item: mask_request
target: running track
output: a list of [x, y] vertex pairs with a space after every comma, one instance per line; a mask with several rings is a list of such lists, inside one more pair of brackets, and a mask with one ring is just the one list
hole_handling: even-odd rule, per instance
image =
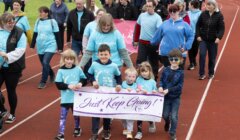
[[[195, 140], [236, 140], [240, 138], [239, 128], [240, 124], [240, 106], [238, 102], [239, 98], [239, 80], [240, 75], [239, 71], [240, 63], [238, 59], [239, 53], [238, 39], [240, 35], [239, 29], [240, 21], [240, 16], [239, 11], [240, 0], [220, 0], [219, 2], [225, 18], [226, 30], [225, 35], [219, 46], [219, 52], [216, 70], [216, 74], [214, 80], [205, 80], [201, 81], [197, 80], [198, 76], [197, 70], [191, 71], [186, 71], [185, 83], [182, 97], [182, 101], [179, 114], [179, 125], [177, 131], [178, 140], [190, 139]], [[37, 89], [38, 82], [40, 81], [41, 67], [37, 56], [34, 51], [28, 49], [26, 54], [27, 60], [26, 59], [27, 67], [25, 70], [19, 86], [18, 87], [18, 106], [16, 114], [17, 119], [14, 124], [4, 124], [5, 131], [0, 136], [0, 140], [17, 140], [21, 139], [32, 140], [36, 140], [40, 139], [49, 140], [53, 139], [56, 135], [58, 131], [59, 117], [60, 110], [59, 103], [59, 93], [54, 84], [51, 83], [47, 84], [47, 88], [42, 90]], [[147, 133], [148, 123], [143, 124], [144, 130], [144, 135], [143, 140], [168, 140], [168, 134], [163, 129], [163, 123], [157, 123], [157, 133], [151, 134]], [[77, 139], [87, 140], [91, 134], [91, 119], [81, 117], [81, 126], [83, 130], [82, 136]], [[121, 135], [122, 129], [121, 124], [119, 120], [114, 120], [112, 126], [112, 140], [121, 140], [126, 138]], [[68, 117], [65, 133], [65, 139], [76, 139], [72, 137], [73, 127], [73, 120], [70, 114]], [[56, 54], [53, 59], [51, 64], [57, 72], [59, 61], [60, 56]], [[136, 54], [132, 54], [132, 59], [135, 59]]]

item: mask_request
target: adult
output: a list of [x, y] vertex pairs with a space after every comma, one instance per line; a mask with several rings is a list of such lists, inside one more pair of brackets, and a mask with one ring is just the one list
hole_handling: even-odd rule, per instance
[[39, 83], [37, 88], [42, 89], [46, 87], [46, 82], [48, 78], [49, 75], [50, 77], [50, 81], [54, 83], [55, 77], [55, 75], [52, 69], [51, 70], [50, 62], [57, 49], [57, 48], [61, 43], [59, 36], [59, 29], [56, 20], [50, 18], [50, 10], [47, 6], [43, 6], [39, 8], [39, 16], [40, 18], [35, 22], [33, 39], [30, 48], [34, 48], [36, 43], [37, 45], [37, 51], [42, 67], [42, 74], [40, 83]]
[[55, 19], [58, 25], [59, 31], [59, 35], [61, 42], [60, 46], [58, 46], [58, 51], [60, 54], [63, 50], [64, 38], [64, 33], [67, 21], [67, 18], [69, 11], [65, 3], [61, 0], [56, 0], [51, 4], [50, 8], [51, 14], [51, 18]]
[[80, 63], [80, 66], [84, 68], [86, 64], [89, 60], [91, 57], [93, 61], [94, 61], [98, 59], [98, 54], [97, 56], [99, 46], [104, 43], [108, 45], [109, 45], [111, 53], [111, 61], [118, 65], [119, 68], [123, 67], [122, 66], [122, 60], [127, 66], [128, 67], [132, 67], [133, 65], [131, 60], [126, 49], [126, 46], [123, 38], [120, 32], [116, 29], [115, 30], [113, 19], [111, 15], [109, 14], [104, 14], [99, 20], [97, 27], [97, 31], [92, 34], [91, 35], [89, 39], [88, 44], [86, 50], [86, 52], [84, 53]]
[[25, 14], [25, 13], [21, 11], [22, 3], [22, 1], [20, 0], [13, 0], [13, 9], [12, 14], [13, 14], [15, 18], [15, 22], [16, 26], [22, 29], [25, 33], [27, 37], [27, 40], [30, 46], [32, 39], [32, 33], [30, 25], [28, 19]]
[[113, 1], [115, 0], [105, 0], [105, 2], [104, 6], [103, 6], [107, 13], [111, 14], [114, 19], [117, 18], [117, 7], [118, 5]]
[[159, 0], [155, 0], [156, 5], [155, 12], [159, 15], [160, 15], [163, 21], [165, 21], [167, 19], [168, 13], [167, 9], [163, 3], [162, 0], [158, 1]]
[[25, 12], [23, 11], [25, 11], [26, 0], [21, 0], [21, 11]]
[[[91, 11], [87, 10], [84, 6], [85, 2], [84, 0], [75, 0], [76, 8], [70, 11], [69, 14], [67, 21], [67, 46], [72, 47], [72, 48], [78, 56], [82, 53], [82, 41], [83, 33], [85, 28], [88, 23], [94, 20], [94, 15]], [[71, 37], [72, 37], [72, 41], [70, 42]]]
[[[16, 118], [15, 114], [17, 106], [18, 100], [16, 92], [17, 85], [23, 69], [25, 68], [25, 52], [27, 44], [27, 40], [25, 35], [23, 31], [15, 25], [14, 17], [12, 14], [5, 12], [1, 17], [2, 30], [1, 28], [0, 31], [0, 62], [1, 66], [0, 73], [0, 88], [5, 81], [7, 92], [8, 100], [10, 108], [10, 114], [6, 120], [5, 122], [8, 123], [12, 123], [14, 122]], [[4, 106], [0, 106], [0, 111], [5, 114], [7, 114], [7, 110]]]
[[199, 5], [201, 11], [202, 8], [202, 3], [206, 1], [204, 0], [199, 0], [200, 6]]
[[188, 68], [188, 70], [194, 70], [197, 65], [196, 58], [196, 57], [198, 53], [198, 48], [199, 44], [197, 40], [196, 31], [196, 25], [199, 17], [201, 13], [201, 11], [199, 9], [199, 4], [198, 0], [192, 0], [189, 4], [189, 9], [188, 13], [190, 20], [190, 25], [193, 31], [195, 37], [191, 48], [188, 52], [189, 60], [190, 64]]
[[128, 0], [120, 0], [119, 3], [118, 7], [117, 8], [117, 19], [126, 20], [136, 20], [138, 15], [134, 6], [131, 4], [130, 3]]
[[7, 12], [10, 7], [11, 12], [13, 9], [12, 4], [12, 0], [3, 0], [4, 4], [4, 8], [5, 6], [4, 11], [5, 12]]
[[139, 65], [143, 62], [145, 61], [149, 61], [153, 69], [153, 72], [156, 80], [158, 76], [158, 68], [159, 68], [158, 64], [158, 60], [157, 45], [153, 46], [150, 43], [150, 42], [153, 37], [155, 32], [159, 27], [162, 23], [162, 20], [160, 16], [156, 13], [154, 11], [156, 4], [154, 0], [147, 0], [146, 7], [147, 7], [147, 11], [143, 13], [138, 17], [134, 32], [133, 39], [134, 44], [132, 45], [140, 47], [138, 49], [137, 61], [136, 64]]
[[221, 12], [219, 11], [217, 2], [214, 0], [208, 0], [207, 4], [206, 5], [206, 11], [202, 12], [197, 23], [196, 31], [197, 39], [200, 43], [199, 46], [200, 50], [199, 57], [200, 55], [199, 68], [199, 80], [202, 80], [206, 78], [205, 73], [205, 66], [207, 51], [208, 53], [208, 71], [209, 79], [213, 78], [215, 73], [214, 72], [215, 65], [218, 47], [218, 44], [222, 38], [224, 34], [225, 29], [224, 18]]
[[95, 0], [86, 0], [86, 9], [87, 9], [93, 13], [95, 13], [97, 9], [95, 5]]
[[133, 4], [135, 7], [137, 11], [137, 14], [140, 15], [141, 14], [143, 5], [146, 3], [146, 0], [134, 0], [133, 3]]
[[186, 22], [190, 25], [190, 19], [186, 10], [186, 6], [184, 0], [175, 0], [174, 4], [177, 4], [178, 5], [180, 9], [179, 12], [179, 16]]
[[180, 49], [183, 55], [183, 61], [180, 66], [183, 70], [185, 64], [187, 51], [192, 48], [191, 47], [194, 39], [194, 35], [190, 26], [179, 16], [180, 10], [179, 6], [176, 4], [174, 4], [169, 6], [169, 10], [170, 18], [164, 22], [163, 23], [158, 29], [155, 34], [151, 42], [152, 45], [159, 45], [159, 58], [161, 63], [166, 67], [170, 66], [170, 63], [168, 57], [169, 52], [173, 50], [174, 49]]

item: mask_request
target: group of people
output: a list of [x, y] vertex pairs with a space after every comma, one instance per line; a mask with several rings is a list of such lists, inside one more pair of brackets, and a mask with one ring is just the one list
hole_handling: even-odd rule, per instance
[[[74, 90], [78, 89], [87, 84], [87, 79], [91, 82], [94, 88], [101, 86], [115, 87], [118, 93], [122, 88], [147, 94], [152, 93], [160, 93], [164, 94], [163, 118], [165, 121], [165, 131], [168, 131], [172, 140], [176, 139], [176, 131], [178, 119], [178, 113], [184, 78], [184, 72], [183, 72], [188, 54], [190, 63], [188, 69], [191, 70], [195, 69], [197, 65], [196, 57], [199, 49], [199, 80], [205, 79], [205, 67], [206, 55], [208, 51], [209, 67], [208, 73], [209, 78], [213, 78], [218, 45], [224, 34], [224, 22], [222, 13], [219, 10], [216, 0], [208, 0], [206, 3], [206, 10], [201, 12], [198, 0], [193, 0], [188, 3], [189, 11], [186, 11], [186, 2], [182, 0], [168, 1], [148, 0], [140, 1], [119, 0], [118, 4], [111, 0], [102, 1], [105, 9], [99, 9], [92, 13], [93, 9], [85, 8], [85, 0], [75, 0], [76, 8], [70, 11], [62, 0], [55, 0], [50, 8], [43, 6], [39, 8], [39, 17], [36, 21], [32, 32], [27, 18], [21, 9], [23, 5], [21, 0], [12, 0], [12, 13], [7, 12], [0, 16], [0, 86], [5, 82], [7, 90], [8, 99], [10, 107], [10, 115], [3, 104], [0, 105], [1, 118], [7, 116], [6, 123], [13, 123], [16, 118], [15, 113], [17, 105], [17, 99], [16, 88], [19, 80], [25, 67], [25, 51], [28, 43], [31, 49], [37, 47], [37, 52], [42, 68], [42, 75], [41, 80], [38, 85], [38, 89], [44, 89], [49, 76], [50, 82], [55, 82], [57, 87], [61, 93], [61, 110], [59, 132], [55, 139], [64, 139], [64, 132], [68, 111], [73, 109], [73, 100]], [[129, 55], [121, 33], [114, 26], [113, 18], [118, 18], [124, 20], [137, 20], [133, 36], [133, 46], [138, 47], [137, 59], [135, 68]], [[124, 128], [123, 133], [127, 139], [133, 139], [133, 120], [123, 120], [123, 124]], [[56, 51], [61, 54], [60, 67], [56, 75], [49, 64]], [[98, 139], [99, 122], [100, 118], [92, 118], [92, 135], [90, 140], [94, 140]], [[110, 139], [110, 127], [111, 119], [103, 118], [103, 139]], [[80, 136], [82, 131], [80, 127], [80, 120], [79, 116], [74, 116], [75, 124], [73, 133], [75, 137]], [[135, 139], [142, 139], [142, 121], [137, 121], [137, 131]], [[128, 67], [125, 73], [125, 79], [122, 83], [121, 74], [123, 63]], [[156, 127], [154, 122], [149, 122], [149, 132], [156, 132]], [[165, 67], [161, 75], [158, 74], [159, 62]], [[64, 44], [64, 33], [66, 27], [67, 35], [66, 44]], [[64, 51], [64, 45], [71, 48]], [[160, 84], [157, 86], [158, 79], [160, 79]], [[90, 7], [94, 0], [91, 0]], [[138, 8], [142, 12], [137, 12]], [[81, 58], [80, 64], [77, 62]]]

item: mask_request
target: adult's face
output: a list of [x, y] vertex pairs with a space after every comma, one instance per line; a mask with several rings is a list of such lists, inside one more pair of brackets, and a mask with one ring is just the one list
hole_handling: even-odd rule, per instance
[[84, 0], [75, 0], [75, 2], [77, 10], [81, 10], [80, 11], [84, 9], [84, 3], [85, 5]]
[[15, 12], [19, 12], [21, 8], [21, 6], [18, 2], [14, 2], [13, 5], [13, 11]]
[[178, 11], [174, 9], [169, 9], [169, 13], [170, 17], [174, 20], [177, 20], [179, 17], [179, 11]]
[[207, 3], [206, 5], [206, 9], [211, 13], [213, 13], [214, 12], [216, 7], [211, 3]]
[[13, 19], [9, 21], [3, 25], [3, 28], [6, 30], [11, 31], [13, 28], [15, 24], [15, 21]]
[[146, 5], [147, 11], [150, 15], [154, 14], [154, 13], [155, 5], [154, 7], [152, 2], [147, 2]]
[[127, 5], [127, 0], [120, 0], [120, 3], [123, 5]]
[[102, 32], [104, 33], [108, 33], [109, 32], [111, 28], [111, 24], [109, 23], [105, 23], [107, 24], [103, 24], [101, 28]]
[[58, 6], [61, 5], [62, 1], [63, 0], [55, 0], [55, 4]]
[[43, 12], [45, 11], [40, 11], [39, 13], [39, 17], [42, 19], [44, 19], [48, 18], [48, 13]]

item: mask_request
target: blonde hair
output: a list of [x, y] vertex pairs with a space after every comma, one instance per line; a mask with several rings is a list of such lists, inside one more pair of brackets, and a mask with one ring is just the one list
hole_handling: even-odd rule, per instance
[[138, 72], [141, 77], [141, 73], [145, 71], [149, 71], [149, 73], [150, 73], [148, 78], [153, 79], [154, 79], [154, 75], [152, 69], [152, 68], [149, 62], [145, 61], [141, 63], [138, 68]]
[[2, 14], [1, 18], [1, 22], [2, 26], [7, 24], [7, 22], [14, 21], [15, 20], [15, 16], [14, 18], [13, 14], [6, 12], [3, 14]]
[[78, 64], [78, 60], [77, 55], [72, 49], [68, 49], [64, 51], [61, 55], [60, 63], [60, 67], [61, 67], [65, 65], [65, 59], [68, 58], [69, 58], [74, 60], [74, 64], [77, 65]]
[[138, 74], [137, 70], [133, 67], [129, 68], [127, 68], [124, 73], [126, 74], [124, 75], [132, 74], [136, 74], [134, 75], [138, 76]]
[[112, 16], [110, 16], [112, 15], [107, 13], [105, 14], [100, 18], [98, 22], [98, 26], [97, 27], [99, 32], [102, 32], [102, 26], [107, 25], [105, 24], [110, 24], [111, 28], [110, 28], [109, 32], [112, 32], [114, 29], [115, 31], [115, 29]]

